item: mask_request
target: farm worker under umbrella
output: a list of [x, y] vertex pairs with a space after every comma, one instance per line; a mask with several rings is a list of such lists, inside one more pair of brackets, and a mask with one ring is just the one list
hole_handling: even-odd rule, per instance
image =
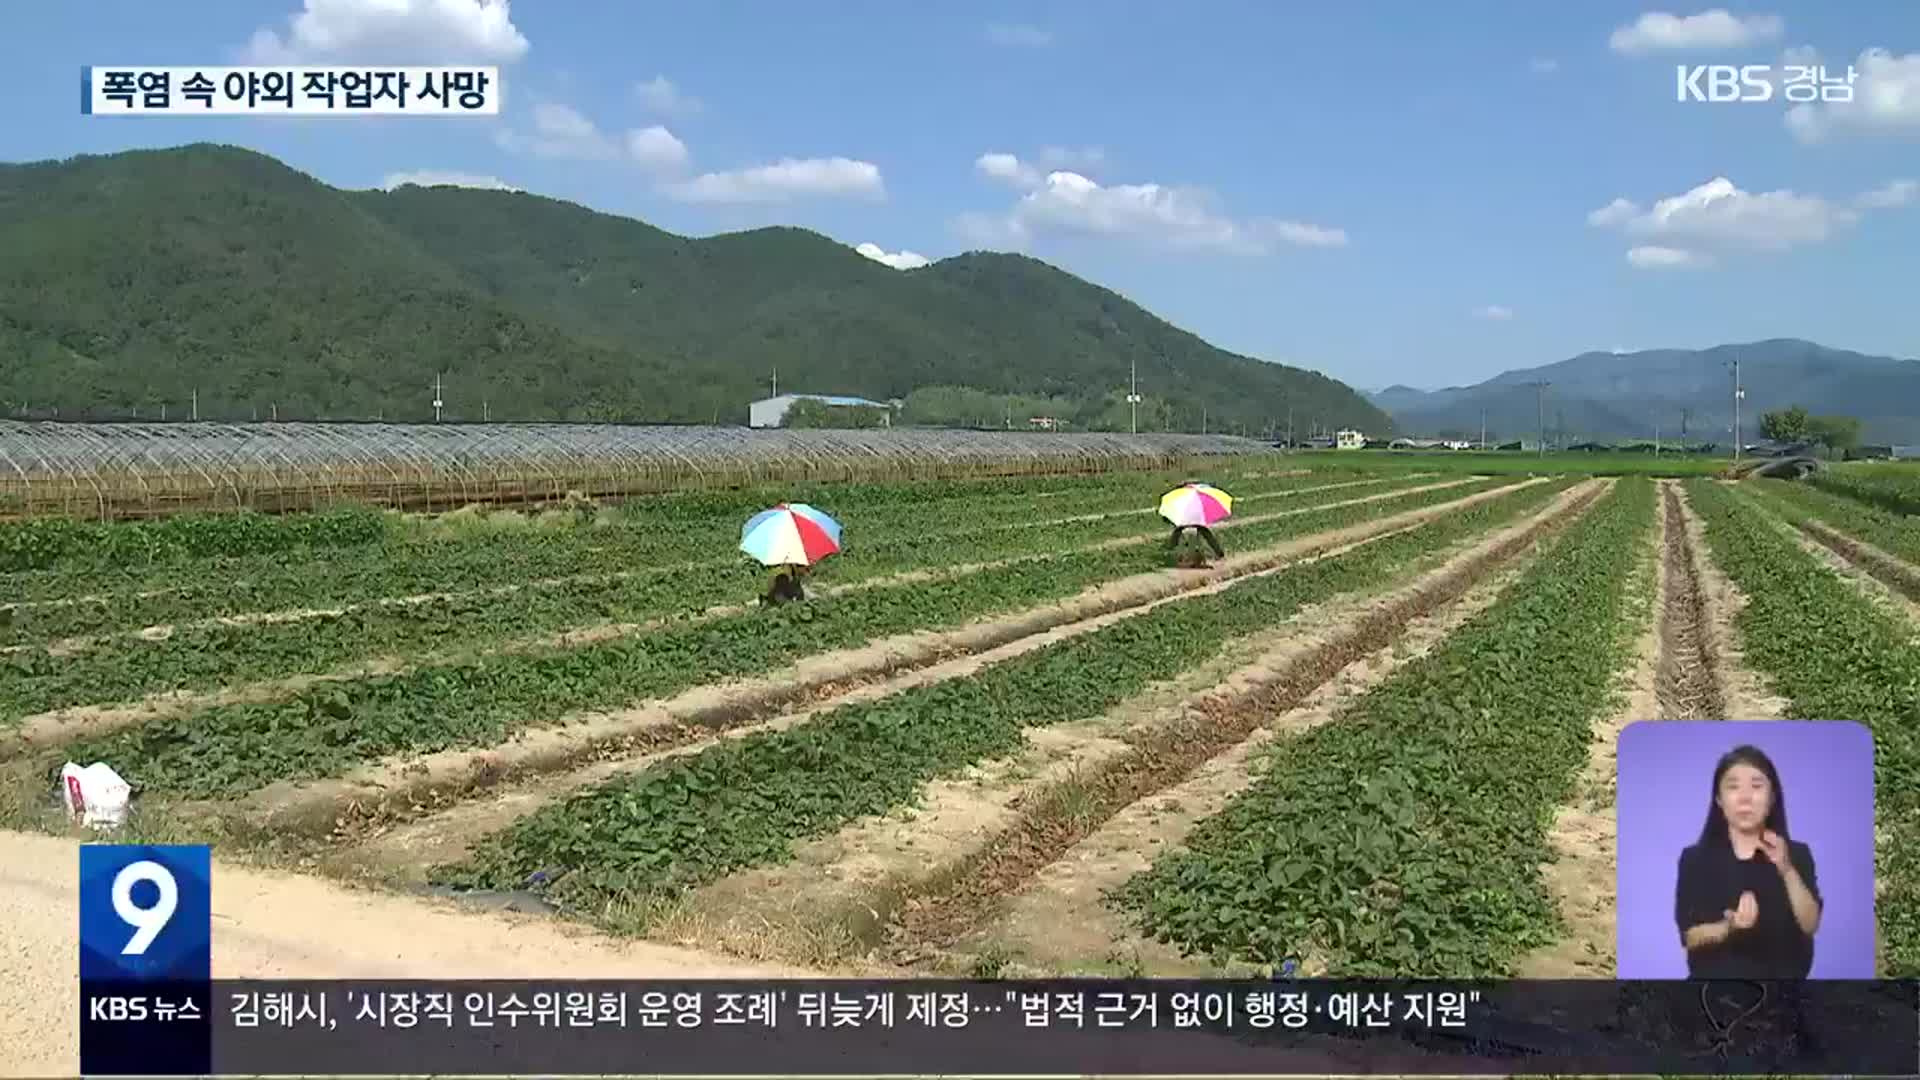
[[840, 551], [841, 526], [829, 516], [805, 504], [783, 503], [750, 518], [743, 528], [740, 549], [764, 565], [775, 569], [773, 580], [762, 601], [774, 605], [805, 599], [806, 593], [801, 580], [817, 561]]
[[1160, 514], [1174, 526], [1168, 542], [1170, 552], [1178, 547], [1183, 534], [1191, 530], [1210, 548], [1216, 557], [1224, 557], [1224, 551], [1209, 526], [1230, 517], [1232, 497], [1224, 491], [1202, 482], [1191, 480], [1164, 495], [1160, 503]]

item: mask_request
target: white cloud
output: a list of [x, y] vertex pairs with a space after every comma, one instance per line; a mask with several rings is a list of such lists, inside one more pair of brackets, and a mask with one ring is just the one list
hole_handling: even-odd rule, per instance
[[656, 125], [643, 129], [630, 130], [626, 136], [626, 147], [629, 157], [644, 168], [656, 172], [671, 172], [684, 168], [690, 160], [690, 154], [684, 143], [665, 127]]
[[928, 265], [932, 261], [920, 254], [906, 250], [889, 253], [877, 245], [869, 242], [858, 245], [855, 250], [862, 255], [898, 270], [909, 270]]
[[1515, 315], [1511, 309], [1501, 305], [1488, 305], [1474, 310], [1474, 316], [1481, 319], [1492, 321], [1511, 321]]
[[654, 79], [636, 86], [635, 93], [645, 108], [659, 115], [690, 115], [701, 111], [704, 107], [702, 101], [688, 95], [663, 75], [657, 75]]
[[1682, 249], [1655, 245], [1634, 246], [1626, 252], [1627, 261], [1636, 268], [1649, 269], [1699, 268], [1712, 264], [1708, 257]]
[[1536, 74], [1551, 74], [1559, 71], [1559, 62], [1551, 58], [1533, 58], [1529, 64], [1530, 70]]
[[1026, 24], [993, 23], [986, 28], [986, 38], [994, 44], [1007, 47], [1041, 48], [1050, 45], [1054, 36], [1046, 30]]
[[[1883, 135], [1920, 135], [1920, 52], [1896, 56], [1888, 50], [1875, 48], [1863, 51], [1851, 66], [1856, 77], [1850, 101], [1797, 104], [1788, 110], [1785, 121], [1791, 133], [1804, 143], [1817, 143], [1834, 134]], [[1846, 70], [1827, 69], [1828, 78], [1845, 79]]]
[[1647, 209], [1621, 197], [1587, 216], [1590, 226], [1617, 229], [1642, 243], [1627, 253], [1628, 262], [1643, 268], [1711, 265], [1715, 253], [1783, 251], [1823, 242], [1859, 220], [1858, 212], [1820, 197], [1783, 190], [1761, 193], [1745, 192], [1722, 176], [1679, 195], [1663, 198]]
[[612, 160], [622, 155], [619, 140], [600, 131], [592, 121], [570, 106], [554, 103], [540, 103], [532, 109], [534, 134], [524, 135], [510, 129], [500, 131], [495, 137], [501, 146], [511, 151], [549, 158], [587, 160]]
[[1236, 220], [1218, 211], [1210, 194], [1201, 189], [1172, 187], [1156, 184], [1103, 185], [1077, 172], [1057, 170], [1042, 176], [1037, 168], [1008, 153], [989, 153], [976, 160], [975, 169], [988, 177], [1021, 187], [1026, 191], [1010, 211], [1000, 216], [969, 214], [958, 219], [955, 226], [970, 239], [995, 246], [1024, 247], [1035, 232], [1049, 229], [1139, 239], [1170, 247], [1249, 255], [1269, 254], [1276, 246], [1339, 247], [1349, 242], [1343, 229], [1272, 218]]
[[1920, 199], [1920, 182], [1912, 179], [1899, 179], [1891, 182], [1879, 188], [1863, 193], [1855, 199], [1855, 206], [1861, 209], [1894, 209], [1906, 206]]
[[651, 173], [669, 173], [685, 167], [691, 157], [687, 148], [667, 127], [659, 126], [630, 130], [620, 137], [600, 130], [590, 119], [568, 105], [543, 102], [532, 109], [534, 131], [531, 135], [504, 128], [495, 135], [498, 144], [509, 151], [548, 158], [595, 161], [631, 161]]
[[510, 63], [524, 57], [531, 45], [511, 21], [508, 0], [304, 0], [303, 10], [290, 18], [284, 34], [263, 28], [255, 32], [244, 50], [247, 61], [258, 64], [345, 62], [380, 62], [410, 64], [453, 63]]
[[508, 191], [522, 190], [508, 184], [496, 177], [465, 173], [427, 170], [390, 173], [382, 181], [380, 187], [386, 191], [409, 185], [424, 187], [447, 186]]
[[1617, 197], [1607, 205], [1590, 213], [1587, 218], [1589, 224], [1596, 227], [1609, 227], [1627, 222], [1640, 212], [1636, 204], [1624, 198]]
[[1696, 15], [1681, 16], [1660, 12], [1647, 12], [1632, 24], [1616, 29], [1610, 37], [1609, 46], [1616, 52], [1634, 54], [1663, 50], [1704, 50], [1741, 48], [1780, 38], [1784, 32], [1784, 21], [1777, 15], [1736, 16], [1724, 9], [1716, 8]]
[[868, 162], [835, 157], [803, 159], [783, 159], [775, 163], [736, 170], [708, 173], [668, 187], [667, 193], [680, 201], [714, 203], [751, 203], [782, 202], [801, 197], [837, 197], [884, 198], [885, 190], [880, 168]]
[[1038, 169], [1021, 161], [1013, 154], [1001, 152], [991, 152], [981, 155], [975, 162], [975, 168], [984, 175], [1025, 188], [1037, 187], [1044, 178]]

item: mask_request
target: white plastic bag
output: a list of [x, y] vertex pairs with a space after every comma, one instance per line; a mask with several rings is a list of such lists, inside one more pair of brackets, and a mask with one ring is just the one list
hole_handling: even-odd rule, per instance
[[96, 762], [84, 768], [70, 762], [63, 767], [62, 776], [70, 816], [79, 819], [86, 825], [98, 828], [116, 828], [125, 823], [130, 795], [130, 785], [106, 763]]

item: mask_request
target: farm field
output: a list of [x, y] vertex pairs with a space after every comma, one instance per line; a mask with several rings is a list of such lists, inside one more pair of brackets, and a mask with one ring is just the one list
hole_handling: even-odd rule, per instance
[[1346, 468], [1364, 470], [1413, 470], [1490, 475], [1561, 473], [1600, 476], [1646, 476], [1668, 478], [1717, 475], [1731, 464], [1731, 458], [1691, 453], [1664, 452], [1660, 454], [1611, 452], [1555, 451], [1543, 455], [1535, 451], [1466, 450], [1454, 451], [1368, 449], [1364, 450], [1316, 450], [1300, 452], [1295, 459], [1319, 468]]
[[[1574, 455], [1480, 469], [1493, 455], [1297, 455], [1215, 461], [1203, 477], [1237, 497], [1213, 566], [1175, 568], [1154, 505], [1176, 472], [687, 493], [537, 514], [467, 511], [430, 517], [366, 510], [97, 523], [0, 522], [0, 828], [64, 832], [54, 786], [62, 762], [107, 761], [136, 787], [129, 837], [210, 841], [230, 857], [391, 890], [509, 901], [617, 933], [806, 970], [1005, 975], [1250, 973], [1295, 961], [1309, 974], [1605, 977], [1613, 974], [1613, 738], [1633, 719], [1855, 719], [1873, 730], [1878, 757], [1881, 970], [1920, 976], [1920, 534], [1881, 481], [1805, 484], [1651, 475]], [[783, 497], [807, 500], [843, 522], [846, 549], [817, 569], [806, 605], [757, 609], [766, 574], [734, 551], [743, 518]]]

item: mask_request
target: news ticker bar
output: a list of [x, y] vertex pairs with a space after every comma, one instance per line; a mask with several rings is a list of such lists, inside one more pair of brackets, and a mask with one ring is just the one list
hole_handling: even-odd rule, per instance
[[202, 67], [90, 66], [82, 68], [81, 113], [99, 116], [494, 116], [501, 112], [501, 85], [498, 67], [206, 66]]
[[1514, 981], [1510, 982], [1130, 980], [312, 981], [108, 982], [82, 978], [81, 1071], [90, 1075], [668, 1074], [690, 1076], [761, 1074], [1237, 1075], [1393, 1072], [1408, 1075], [1699, 1073], [1763, 1075], [1787, 1072], [1909, 1077], [1920, 1071], [1920, 982]]

